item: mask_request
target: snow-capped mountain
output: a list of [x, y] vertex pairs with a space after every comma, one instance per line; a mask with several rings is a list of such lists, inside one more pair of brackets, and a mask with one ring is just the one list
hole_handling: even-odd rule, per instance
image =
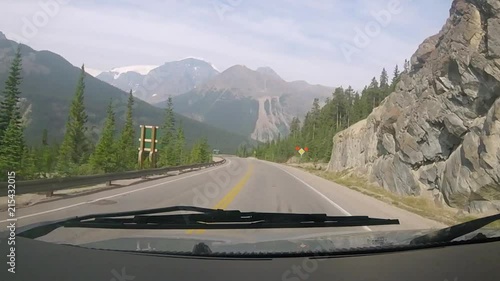
[[132, 90], [134, 96], [153, 104], [166, 100], [170, 96], [175, 96], [189, 91], [195, 88], [199, 85], [207, 81], [219, 73], [214, 66], [204, 60], [193, 58], [188, 58], [178, 61], [168, 62], [160, 66], [146, 65], [131, 66], [115, 68], [109, 71], [99, 74], [97, 78], [127, 92]]
[[122, 74], [130, 72], [134, 72], [143, 75], [147, 75], [149, 72], [158, 67], [158, 65], [136, 65], [132, 66], [129, 66], [113, 68], [110, 72], [111, 72], [115, 74], [115, 79], [116, 79]]

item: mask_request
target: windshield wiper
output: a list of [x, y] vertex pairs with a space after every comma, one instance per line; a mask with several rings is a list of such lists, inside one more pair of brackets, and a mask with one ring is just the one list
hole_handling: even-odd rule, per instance
[[471, 221], [456, 225], [433, 232], [413, 239], [410, 243], [410, 245], [420, 245], [432, 243], [438, 243], [449, 242], [456, 238], [457, 238], [475, 231], [487, 225], [500, 219], [500, 214], [490, 216], [486, 217], [477, 219]]
[[[271, 228], [299, 228], [322, 227], [349, 227], [400, 224], [398, 219], [387, 219], [371, 218], [367, 216], [328, 216], [324, 214], [275, 213], [255, 212], [244, 212], [233, 210], [210, 209], [186, 206], [177, 206], [164, 208], [136, 211], [88, 215], [55, 222], [33, 228], [17, 234], [22, 237], [35, 238], [45, 235], [59, 227], [97, 228], [108, 229], [248, 229]], [[179, 211], [197, 212], [198, 213], [182, 214], [154, 215], [158, 214]]]

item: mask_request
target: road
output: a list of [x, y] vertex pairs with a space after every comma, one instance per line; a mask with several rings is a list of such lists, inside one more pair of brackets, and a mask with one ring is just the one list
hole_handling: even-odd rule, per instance
[[[228, 156], [226, 164], [190, 173], [158, 179], [120, 188], [43, 203], [23, 208], [17, 210], [17, 227], [33, 223], [95, 213], [128, 211], [132, 210], [156, 208], [179, 205], [188, 205], [211, 208], [232, 209], [247, 211], [315, 213], [325, 213], [329, 215], [367, 215], [380, 218], [396, 218], [400, 220], [401, 225], [340, 228], [289, 229], [257, 230], [168, 230], [170, 235], [195, 238], [206, 238], [215, 237], [223, 239], [230, 239], [236, 237], [264, 237], [268, 239], [278, 238], [283, 235], [306, 236], [324, 233], [342, 233], [408, 229], [441, 228], [443, 225], [395, 207], [347, 188], [323, 179], [296, 168], [254, 159], [246, 159]], [[126, 230], [61, 229], [42, 239], [46, 241], [74, 243], [85, 243], [116, 235], [123, 237]], [[2, 211], [0, 219], [0, 228], [5, 230], [7, 214]], [[140, 235], [157, 235], [163, 231], [141, 231]]]

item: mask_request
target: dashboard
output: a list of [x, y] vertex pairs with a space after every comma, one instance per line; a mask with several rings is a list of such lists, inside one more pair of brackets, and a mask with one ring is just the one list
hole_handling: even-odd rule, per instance
[[[89, 249], [70, 245], [58, 244], [18, 237], [16, 238], [15, 273], [8, 272], [6, 265], [9, 261], [7, 255], [1, 255], [3, 268], [0, 274], [0, 280], [87, 280], [125, 281], [154, 280], [242, 280], [287, 280], [291, 281], [308, 280], [338, 280], [347, 281], [351, 280], [410, 281], [414, 280], [437, 281], [496, 281], [500, 280], [500, 241], [487, 242], [401, 251], [317, 257], [245, 258], [176, 256], [147, 253]], [[0, 243], [3, 253], [8, 252], [7, 239], [1, 238]]]

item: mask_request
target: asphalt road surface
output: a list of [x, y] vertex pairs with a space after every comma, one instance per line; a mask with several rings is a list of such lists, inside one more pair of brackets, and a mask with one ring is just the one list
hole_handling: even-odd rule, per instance
[[[120, 188], [43, 203], [16, 210], [17, 222], [18, 227], [38, 222], [96, 213], [128, 211], [182, 205], [247, 211], [317, 213], [324, 213], [328, 215], [366, 215], [379, 218], [396, 218], [400, 220], [400, 225], [340, 228], [284, 229], [260, 230], [175, 230], [145, 231], [82, 229], [60, 229], [42, 239], [46, 241], [70, 243], [80, 243], [91, 242], [108, 238], [147, 235], [155, 236], [159, 233], [167, 233], [172, 236], [198, 239], [209, 238], [231, 239], [240, 236], [246, 239], [264, 240], [282, 237], [284, 234], [303, 237], [325, 233], [339, 233], [362, 232], [404, 229], [424, 229], [445, 227], [443, 225], [387, 204], [373, 198], [292, 167], [258, 160], [228, 157], [226, 164], [189, 173], [154, 180]], [[7, 216], [6, 212], [1, 212], [0, 227], [5, 230]]]

